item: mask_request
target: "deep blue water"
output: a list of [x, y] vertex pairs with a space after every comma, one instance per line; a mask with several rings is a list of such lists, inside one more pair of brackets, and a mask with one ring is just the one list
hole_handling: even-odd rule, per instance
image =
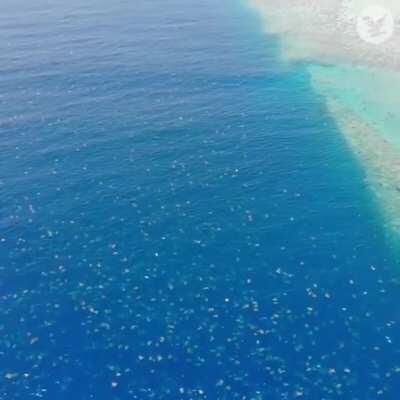
[[385, 240], [377, 207], [363, 180], [364, 176], [319, 97], [314, 94], [303, 66], [285, 64], [279, 58], [279, 38], [264, 35], [260, 19], [242, 4], [234, 1], [142, 0], [36, 1], [6, 0], [0, 6], [0, 376], [0, 399], [115, 400], [136, 399], [342, 399], [346, 400], [395, 399], [400, 387], [399, 274]]

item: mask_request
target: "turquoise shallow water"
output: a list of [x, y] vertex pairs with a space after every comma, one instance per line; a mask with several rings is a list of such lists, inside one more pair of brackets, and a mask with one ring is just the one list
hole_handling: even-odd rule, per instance
[[339, 64], [337, 65], [311, 65], [309, 69], [315, 80], [318, 89], [326, 96], [336, 101], [353, 114], [358, 119], [364, 121], [372, 127], [376, 132], [378, 140], [384, 140], [396, 149], [400, 149], [400, 141], [398, 133], [399, 121], [398, 109], [400, 102], [398, 91], [398, 83], [399, 79], [398, 75], [391, 71], [361, 66]]
[[242, 4], [229, 2], [145, 1], [107, 3], [99, 0], [82, 3], [76, 0], [62, 5], [55, 1], [4, 3], [0, 14], [1, 54], [8, 61], [1, 64], [0, 153], [0, 311], [0, 399], [294, 399], [392, 399], [399, 388], [397, 353], [399, 349], [397, 273], [384, 241], [381, 222], [358, 162], [354, 159], [323, 102], [313, 89], [306, 68], [281, 62], [277, 37], [264, 35], [259, 19]]

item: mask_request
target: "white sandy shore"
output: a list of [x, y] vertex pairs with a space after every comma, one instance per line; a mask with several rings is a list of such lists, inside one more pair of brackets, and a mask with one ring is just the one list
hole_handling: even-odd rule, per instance
[[[289, 62], [304, 62], [309, 71], [314, 88], [317, 92], [325, 97], [327, 106], [354, 152], [360, 159], [365, 167], [366, 177], [381, 206], [381, 211], [390, 232], [398, 234], [400, 230], [400, 0], [249, 0], [265, 20], [265, 30], [271, 34], [277, 34], [281, 42], [282, 56]], [[357, 28], [362, 12], [370, 6], [377, 6], [388, 11], [393, 20], [393, 31], [388, 39], [382, 43], [376, 44], [368, 43]]]

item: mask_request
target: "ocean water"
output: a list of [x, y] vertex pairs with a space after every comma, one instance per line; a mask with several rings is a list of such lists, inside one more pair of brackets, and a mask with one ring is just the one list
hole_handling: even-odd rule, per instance
[[264, 33], [260, 18], [243, 3], [234, 1], [134, 0], [70, 2], [17, 0], [3, 2], [0, 7], [0, 133], [0, 399], [144, 399], [344, 399], [348, 400], [395, 399], [400, 387], [399, 279], [392, 248], [386, 242], [382, 218], [365, 179], [365, 173], [313, 85], [307, 68], [281, 60], [279, 38]]

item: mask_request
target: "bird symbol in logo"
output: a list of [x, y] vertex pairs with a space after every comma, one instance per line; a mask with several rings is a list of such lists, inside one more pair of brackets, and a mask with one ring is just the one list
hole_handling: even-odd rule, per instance
[[378, 45], [384, 43], [393, 36], [395, 29], [395, 21], [393, 15], [390, 10], [379, 6], [370, 6], [363, 10], [359, 15], [357, 19], [357, 33], [362, 40], [370, 44]]
[[388, 16], [387, 14], [375, 19], [368, 15], [364, 16], [363, 20], [365, 21], [368, 26], [368, 32], [371, 36], [372, 37], [378, 37], [386, 34], [387, 33], [386, 29], [387, 27], [385, 24]]

